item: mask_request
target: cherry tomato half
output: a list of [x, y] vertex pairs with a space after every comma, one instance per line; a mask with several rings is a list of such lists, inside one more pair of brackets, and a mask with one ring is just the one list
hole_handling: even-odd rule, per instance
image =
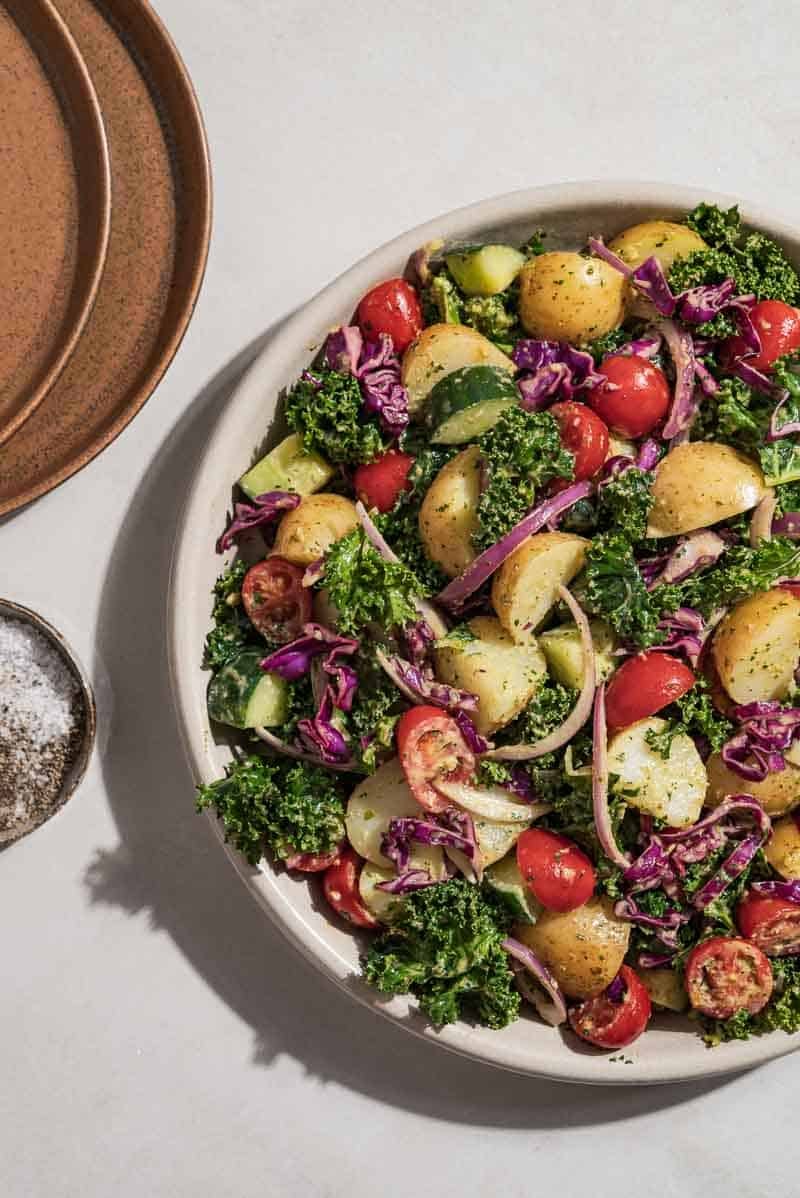
[[393, 278], [376, 286], [361, 299], [357, 311], [357, 321], [366, 338], [375, 338], [382, 333], [388, 334], [392, 339], [395, 352], [400, 356], [422, 330], [422, 313], [416, 290], [402, 278]]
[[765, 1006], [772, 994], [773, 976], [769, 961], [760, 948], [748, 940], [725, 937], [714, 937], [693, 948], [686, 962], [685, 983], [691, 1007], [711, 1018], [724, 1020], [743, 1010], [755, 1014]]
[[549, 410], [559, 424], [561, 440], [564, 447], [575, 456], [574, 481], [581, 481], [591, 478], [601, 467], [607, 458], [609, 443], [609, 435], [607, 427], [603, 420], [583, 404], [569, 401], [554, 404]]
[[270, 640], [283, 644], [296, 638], [311, 615], [312, 596], [310, 589], [302, 585], [304, 570], [279, 556], [272, 556], [254, 565], [246, 572], [242, 585], [242, 601], [247, 614], [257, 631]]
[[626, 437], [637, 438], [648, 434], [666, 414], [671, 402], [671, 390], [665, 374], [648, 360], [637, 355], [611, 355], [603, 360], [598, 372], [603, 375], [614, 388], [598, 387], [587, 396], [591, 406], [612, 430]]
[[401, 716], [397, 726], [398, 755], [409, 786], [417, 802], [429, 811], [440, 812], [452, 804], [450, 800], [435, 790], [436, 780], [464, 782], [473, 774], [476, 765], [475, 758], [454, 719], [441, 709], [431, 706], [414, 706]]
[[354, 925], [362, 928], [375, 929], [379, 924], [362, 902], [358, 886], [363, 860], [349, 845], [341, 851], [337, 861], [326, 870], [322, 881], [325, 898], [334, 911], [342, 918]]
[[645, 1030], [651, 1014], [651, 999], [644, 984], [630, 967], [623, 965], [613, 984], [599, 995], [589, 999], [570, 1011], [568, 1020], [574, 1032], [584, 1040], [598, 1047], [606, 1049], [617, 1049], [630, 1044]]
[[736, 919], [739, 930], [743, 936], [754, 944], [768, 956], [782, 956], [796, 954], [800, 949], [800, 905], [779, 897], [763, 896], [751, 891], [742, 898], [737, 907]]
[[594, 868], [589, 858], [574, 842], [563, 836], [545, 829], [529, 828], [522, 833], [517, 843], [516, 853], [518, 867], [526, 884], [538, 902], [550, 911], [567, 912], [582, 906], [593, 894], [596, 878]]
[[415, 460], [411, 455], [395, 450], [390, 450], [368, 464], [359, 466], [354, 472], [353, 483], [355, 492], [366, 506], [375, 508], [382, 513], [389, 512], [394, 506], [400, 494], [410, 489], [409, 472]]
[[628, 658], [613, 676], [608, 686], [606, 698], [606, 713], [608, 726], [615, 729], [625, 727], [658, 712], [690, 690], [695, 682], [695, 675], [689, 667], [671, 655], [651, 650]]
[[338, 846], [336, 848], [326, 853], [315, 854], [310, 852], [293, 854], [287, 857], [284, 863], [286, 868], [303, 872], [321, 872], [326, 870], [337, 862], [342, 847]]
[[750, 317], [760, 336], [762, 350], [757, 354], [748, 356], [747, 344], [738, 336], [730, 338], [723, 347], [722, 356], [723, 362], [728, 366], [734, 359], [745, 356], [747, 364], [758, 370], [769, 369], [779, 357], [800, 346], [800, 311], [778, 300], [764, 300], [754, 305], [750, 310]]

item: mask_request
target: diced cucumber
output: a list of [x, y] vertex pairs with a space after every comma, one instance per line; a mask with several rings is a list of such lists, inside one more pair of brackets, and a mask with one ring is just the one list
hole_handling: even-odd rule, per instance
[[427, 421], [433, 431], [432, 442], [442, 444], [466, 444], [493, 427], [502, 411], [519, 403], [519, 393], [515, 383], [506, 372], [492, 366], [471, 366], [454, 371], [436, 383], [429, 395]]
[[249, 498], [275, 490], [291, 491], [301, 495], [308, 495], [324, 486], [334, 474], [334, 468], [317, 453], [304, 450], [300, 434], [292, 434], [282, 441], [240, 478], [239, 485]]
[[486, 882], [506, 903], [517, 922], [533, 924], [537, 921], [541, 908], [525, 884], [517, 863], [515, 852], [512, 852], [487, 870], [485, 876]]
[[[575, 690], [580, 690], [583, 683], [583, 658], [580, 634], [574, 623], [556, 627], [538, 635], [538, 642], [547, 662], [549, 671], [558, 682]], [[613, 655], [618, 644], [611, 627], [603, 621], [593, 619], [590, 623], [595, 652], [597, 683], [607, 680], [615, 668], [616, 660]]]
[[689, 1004], [685, 988], [680, 978], [672, 968], [663, 968], [645, 969], [637, 970], [638, 975], [648, 991], [653, 1004], [664, 1009], [679, 1012], [685, 1011]]
[[524, 255], [510, 246], [495, 244], [453, 253], [446, 255], [447, 267], [462, 291], [471, 296], [490, 296], [502, 292], [513, 282], [526, 260]]
[[395, 870], [382, 868], [369, 861], [365, 861], [362, 867], [359, 879], [359, 893], [364, 904], [374, 917], [384, 923], [391, 922], [393, 907], [396, 911], [398, 905], [402, 900], [402, 896], [392, 894], [377, 888], [379, 883], [390, 880], [397, 876]]
[[207, 704], [210, 717], [215, 721], [243, 729], [261, 726], [276, 726], [285, 722], [288, 714], [289, 685], [279, 675], [263, 671], [259, 666], [264, 654], [260, 649], [244, 649], [229, 662], [212, 678], [208, 688]]

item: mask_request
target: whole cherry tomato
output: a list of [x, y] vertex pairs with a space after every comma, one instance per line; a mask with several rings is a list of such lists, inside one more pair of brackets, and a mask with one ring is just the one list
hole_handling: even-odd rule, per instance
[[372, 462], [358, 467], [354, 472], [353, 483], [355, 492], [365, 505], [376, 509], [382, 513], [389, 512], [394, 506], [400, 494], [410, 489], [409, 472], [415, 460], [411, 455], [395, 450], [389, 450]]
[[392, 339], [395, 352], [400, 356], [422, 330], [422, 313], [418, 297], [414, 288], [402, 278], [394, 278], [377, 285], [362, 298], [357, 308], [357, 321], [366, 338], [375, 339], [382, 333], [388, 334]]
[[623, 965], [620, 972], [610, 986], [598, 996], [589, 999], [572, 1009], [569, 1014], [569, 1021], [573, 1031], [584, 1040], [600, 1048], [615, 1049], [629, 1045], [645, 1030], [651, 1014], [651, 1002], [649, 994], [642, 981], [630, 967]]
[[755, 944], [747, 940], [729, 937], [714, 937], [694, 947], [687, 960], [685, 971], [685, 984], [692, 1007], [711, 1018], [724, 1020], [743, 1010], [753, 1014], [761, 1010], [769, 1000], [773, 987], [773, 975], [768, 959]]
[[241, 593], [244, 607], [248, 617], [258, 631], [269, 640], [284, 643], [295, 639], [311, 616], [312, 595], [310, 589], [302, 585], [304, 570], [279, 556], [272, 556], [251, 567], [244, 576]]
[[465, 740], [455, 720], [441, 709], [431, 706], [415, 706], [406, 711], [400, 718], [397, 725], [398, 756], [414, 798], [425, 808], [433, 812], [441, 812], [451, 805], [451, 801], [435, 789], [436, 781], [464, 782], [474, 773], [476, 763], [474, 755]]
[[779, 956], [792, 955], [800, 951], [800, 905], [783, 898], [762, 895], [750, 890], [737, 905], [736, 920], [740, 933], [759, 948], [768, 956]]
[[549, 410], [558, 422], [562, 445], [575, 456], [574, 481], [581, 481], [591, 478], [601, 467], [607, 458], [609, 443], [609, 435], [607, 427], [603, 420], [583, 404], [568, 401], [554, 404]]
[[341, 852], [337, 860], [325, 872], [323, 879], [323, 892], [328, 903], [339, 916], [356, 926], [363, 928], [374, 929], [379, 926], [378, 922], [367, 909], [359, 894], [359, 879], [364, 860], [348, 844]]
[[665, 374], [648, 360], [637, 355], [612, 355], [605, 358], [598, 369], [598, 373], [604, 375], [611, 386], [598, 387], [588, 394], [588, 402], [612, 430], [626, 437], [639, 438], [649, 433], [666, 415], [671, 403], [671, 390]]
[[588, 857], [574, 842], [563, 836], [545, 829], [529, 828], [522, 833], [517, 843], [517, 864], [524, 880], [536, 899], [547, 909], [558, 912], [569, 912], [581, 906], [593, 895], [596, 877], [593, 865]]
[[761, 371], [769, 369], [779, 357], [800, 346], [800, 311], [778, 300], [762, 300], [750, 309], [750, 318], [760, 336], [761, 348], [759, 353], [748, 356], [748, 348], [742, 337], [734, 336], [728, 340], [722, 350], [722, 361], [727, 365], [737, 358], [744, 356], [747, 364]]
[[628, 658], [616, 672], [608, 685], [606, 697], [606, 711], [608, 727], [616, 729], [625, 727], [658, 712], [690, 690], [695, 685], [695, 675], [689, 667], [671, 655], [656, 651], [649, 651]]

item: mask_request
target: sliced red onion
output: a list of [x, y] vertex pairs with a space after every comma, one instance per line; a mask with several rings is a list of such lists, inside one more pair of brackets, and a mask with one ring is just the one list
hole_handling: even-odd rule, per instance
[[305, 568], [302, 580], [302, 584], [304, 588], [308, 588], [314, 585], [320, 581], [324, 574], [325, 560], [323, 557], [317, 559]]
[[638, 958], [638, 964], [641, 969], [649, 969], [658, 968], [662, 966], [670, 966], [674, 958], [674, 954], [669, 953], [665, 954], [641, 953]]
[[774, 491], [769, 491], [759, 502], [751, 518], [749, 533], [749, 541], [752, 548], [756, 548], [761, 542], [771, 540], [772, 534], [773, 519], [777, 504], [777, 500]]
[[630, 279], [633, 273], [633, 268], [628, 265], [622, 258], [617, 255], [606, 246], [602, 238], [589, 237], [587, 243], [589, 248], [594, 255], [600, 258], [626, 277]]
[[684, 537], [669, 554], [660, 572], [647, 583], [647, 589], [651, 590], [658, 585], [681, 582], [693, 574], [715, 563], [726, 549], [727, 544], [723, 538], [711, 530], [699, 530]]
[[450, 582], [438, 596], [438, 601], [453, 612], [460, 610], [469, 598], [527, 538], [540, 530], [552, 519], [592, 493], [592, 485], [588, 481], [573, 484], [560, 493], [539, 504], [531, 511], [501, 539], [478, 556], [462, 575]]
[[425, 869], [408, 870], [392, 879], [377, 883], [375, 888], [391, 894], [404, 895], [437, 884], [439, 880], [435, 878]]
[[642, 443], [639, 449], [635, 464], [638, 469], [645, 471], [650, 471], [657, 465], [661, 451], [656, 440], [649, 438]]
[[550, 999], [548, 1004], [539, 992], [522, 984], [524, 976], [521, 972], [517, 974], [517, 983], [523, 996], [532, 1004], [545, 1022], [554, 1027], [563, 1024], [567, 1019], [567, 1008], [565, 998], [555, 977], [547, 966], [523, 943], [512, 937], [507, 937], [502, 943], [503, 949], [531, 975]]
[[[768, 395], [774, 395], [775, 389], [771, 380], [763, 373], [751, 365], [744, 359], [739, 359], [730, 365], [729, 371], [752, 388]], [[775, 412], [771, 419], [775, 420]]]
[[779, 535], [784, 536], [790, 539], [800, 539], [800, 512], [789, 512], [780, 517], [773, 520], [771, 531], [773, 535]]
[[433, 785], [438, 792], [471, 813], [492, 822], [513, 823], [528, 823], [551, 810], [550, 806], [543, 803], [532, 804], [510, 800], [508, 791], [502, 787], [497, 786], [477, 788], [464, 783], [442, 780], [436, 780]]
[[424, 669], [396, 655], [390, 655], [378, 646], [374, 652], [378, 662], [400, 692], [414, 704], [431, 704], [452, 712], [457, 710], [466, 711], [475, 711], [478, 706], [477, 696], [437, 681], [433, 676], [428, 676]]
[[356, 761], [338, 762], [324, 760], [319, 756], [283, 741], [264, 727], [258, 726], [251, 729], [255, 734], [275, 751], [289, 757], [323, 767], [330, 770], [355, 773], [363, 773], [364, 771]]
[[559, 584], [557, 591], [560, 598], [568, 607], [574, 619], [581, 637], [584, 676], [582, 687], [577, 700], [570, 714], [561, 726], [533, 744], [520, 744], [504, 746], [490, 751], [486, 756], [493, 759], [519, 761], [535, 759], [555, 750], [568, 743], [590, 718], [596, 683], [596, 660], [589, 621], [582, 609], [567, 588]]
[[669, 912], [663, 916], [653, 916], [641, 910], [633, 897], [629, 895], [615, 903], [614, 912], [617, 917], [636, 924], [652, 931], [662, 943], [671, 948], [678, 948], [678, 930], [691, 919], [691, 912], [675, 910]]
[[719, 385], [713, 376], [701, 361], [695, 356], [694, 368], [695, 374], [705, 395], [712, 396], [716, 394], [719, 389]]
[[491, 742], [481, 735], [478, 731], [469, 715], [463, 709], [455, 709], [452, 714], [469, 748], [477, 755], [484, 754], [493, 747]]
[[748, 866], [764, 842], [764, 836], [760, 833], [755, 833], [744, 838], [735, 848], [712, 878], [693, 896], [692, 904], [698, 910], [703, 910], [720, 896], [740, 875]]
[[601, 683], [597, 689], [594, 701], [593, 734], [593, 765], [594, 769], [592, 790], [594, 823], [599, 842], [606, 857], [622, 869], [627, 869], [631, 865], [630, 857], [619, 848], [615, 841], [608, 803], [608, 775], [607, 728], [605, 705], [605, 683]]
[[671, 320], [661, 319], [656, 322], [656, 326], [665, 339], [673, 362], [675, 373], [675, 385], [673, 402], [663, 432], [664, 438], [670, 440], [689, 429], [696, 412], [694, 393], [695, 359], [691, 336]]
[[750, 889], [761, 896], [777, 898], [800, 905], [800, 880], [778, 881], [773, 880], [753, 883]]
[[[403, 564], [388, 544], [368, 514], [362, 502], [358, 500], [355, 505], [357, 517], [369, 541], [384, 560], [396, 564]], [[433, 604], [423, 598], [414, 598], [413, 603], [422, 620], [427, 623], [434, 635], [435, 639], [442, 639], [447, 636], [449, 629], [442, 617]]]

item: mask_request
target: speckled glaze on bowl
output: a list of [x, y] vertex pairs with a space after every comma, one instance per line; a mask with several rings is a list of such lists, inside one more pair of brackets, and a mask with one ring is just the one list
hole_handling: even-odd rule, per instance
[[[293, 382], [329, 328], [349, 318], [358, 298], [375, 283], [401, 272], [411, 251], [437, 237], [478, 241], [500, 238], [519, 244], [538, 226], [549, 231], [548, 245], [578, 247], [589, 233], [611, 235], [637, 221], [657, 217], [678, 217], [703, 199], [729, 205], [737, 200], [708, 191], [656, 184], [587, 182], [543, 187], [492, 199], [448, 214], [410, 231], [368, 256], [328, 286], [287, 324], [251, 367], [216, 426], [195, 476], [177, 535], [169, 598], [170, 664], [174, 695], [186, 749], [195, 781], [206, 783], [220, 777], [230, 752], [208, 723], [205, 701], [207, 675], [201, 670], [201, 646], [210, 622], [210, 591], [221, 566], [213, 548], [229, 507], [232, 481], [248, 466], [263, 436], [280, 389]], [[387, 1001], [358, 977], [359, 940], [315, 908], [311, 887], [281, 871], [251, 867], [226, 845], [232, 863], [255, 897], [292, 944], [355, 999], [425, 1039], [466, 1056], [522, 1073], [584, 1083], [650, 1084], [720, 1075], [745, 1069], [800, 1048], [800, 1036], [790, 1037], [781, 1032], [708, 1050], [685, 1018], [659, 1016], [645, 1035], [622, 1053], [603, 1054], [526, 1016], [499, 1033], [461, 1023], [436, 1031], [403, 996]], [[787, 223], [748, 203], [740, 203], [745, 220], [775, 235], [796, 262], [800, 262], [800, 235]], [[186, 819], [194, 818], [187, 800]]]

